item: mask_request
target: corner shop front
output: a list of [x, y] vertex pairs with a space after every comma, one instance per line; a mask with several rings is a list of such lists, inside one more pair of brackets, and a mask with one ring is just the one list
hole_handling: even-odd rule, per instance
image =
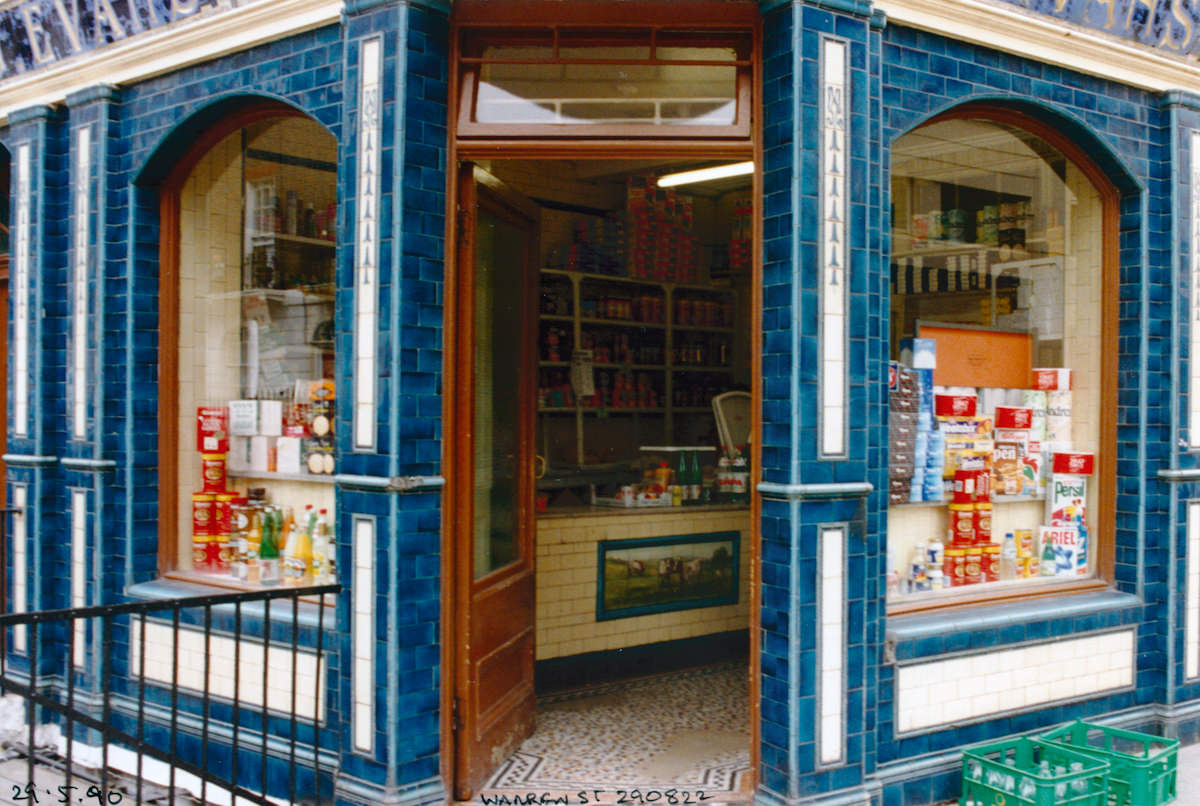
[[[334, 163], [337, 230], [332, 267], [336, 474], [331, 477], [344, 596], [328, 725], [343, 734], [338, 791], [347, 800], [436, 801], [447, 795], [455, 776], [451, 718], [456, 624], [466, 595], [452, 584], [462, 552], [446, 522], [463, 454], [450, 453], [459, 425], [452, 382], [454, 299], [445, 280], [459, 230], [446, 227], [445, 202], [460, 160], [552, 159], [636, 146], [640, 159], [758, 159], [758, 256], [746, 315], [748, 384], [759, 397], [755, 477], [762, 481], [743, 528], [751, 637], [758, 792], [763, 801], [816, 797], [932, 801], [952, 788], [955, 746], [1084, 715], [1193, 734], [1197, 642], [1192, 495], [1190, 321], [1192, 67], [1175, 57], [1191, 34], [1178, 18], [1137, 3], [1116, 16], [1125, 38], [1103, 33], [1103, 4], [1071, 6], [1063, 20], [997, 4], [843, 3], [746, 5], [763, 29], [753, 62], [762, 116], [733, 147], [622, 137], [619, 145], [486, 135], [464, 154], [451, 140], [454, 22], [620, 25], [601, 6], [566, 20], [536, 5], [353, 4], [278, 3], [274, 13], [305, 12], [305, 30], [237, 38], [269, 15], [260, 3], [176, 23], [204, 43], [171, 42], [189, 66], [163, 72], [148, 65], [156, 39], [115, 88], [91, 89], [69, 68], [84, 60], [101, 72], [118, 46], [136, 50], [138, 39], [75, 48], [51, 13], [35, 48], [76, 58], [11, 72], [5, 83], [6, 145], [13, 165], [13, 355], [8, 454], [10, 499], [28, 505], [20, 561], [47, 572], [13, 593], [26, 609], [64, 605], [54, 573], [87, 575], [93, 602], [184, 587], [166, 545], [179, 540], [154, 479], [164, 460], [147, 427], [160, 400], [164, 261], [159, 204], [177, 163], [194, 149], [199, 131], [241, 132], [262, 96], [281, 99], [321, 125], [336, 143], [331, 158], [311, 152], [289, 156]], [[1061, 362], [1092, 386], [1077, 389], [1078, 448], [1095, 453], [1094, 564], [1078, 580], [1048, 582], [1054, 592], [1015, 585], [967, 590], [990, 602], [964, 609], [933, 596], [887, 605], [886, 576], [907, 560], [892, 556], [886, 366], [896, 355], [885, 334], [902, 291], [891, 291], [890, 266], [914, 216], [1034, 197], [1012, 186], [991, 202], [961, 201], [978, 182], [962, 175], [902, 214], [894, 194], [899, 145], [919, 125], [968, 101], [977, 105], [967, 118], [1012, 132], [1069, 187], [1079, 210], [1093, 198], [1099, 223], [1074, 248], [1033, 253], [1034, 229], [1047, 239], [1050, 223], [1030, 224], [1025, 253], [995, 262], [1071, 258], [1100, 284], [1088, 361], [1059, 345]], [[102, 562], [73, 567], [68, 542], [51, 539], [81, 506], [87, 517], [79, 536]], [[923, 247], [921, 269], [951, 272], [952, 241], [989, 244], [966, 232]], [[1109, 667], [1094, 675], [1061, 674], [1060, 646], [1078, 657], [1107, 657]], [[681, 3], [637, 5], [647, 24], [675, 25]], [[73, 423], [77, 372], [90, 379], [82, 432]], [[79, 265], [106, 284], [70, 296]], [[686, 4], [697, 21], [741, 4]], [[83, 364], [61, 352], [88, 333]], [[1006, 31], [990, 50], [978, 31]], [[407, 493], [385, 489], [398, 476]]]

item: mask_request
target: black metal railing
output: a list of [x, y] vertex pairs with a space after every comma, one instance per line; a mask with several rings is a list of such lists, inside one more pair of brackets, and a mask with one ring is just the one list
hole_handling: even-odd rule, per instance
[[[323, 585], [0, 615], [0, 636], [14, 629], [26, 629], [25, 652], [0, 655], [0, 694], [17, 694], [25, 700], [28, 735], [28, 782], [34, 782], [38, 726], [49, 723], [60, 725], [65, 746], [57, 750], [66, 788], [81, 774], [100, 799], [107, 798], [119, 781], [122, 793], [116, 802], [140, 804], [187, 793], [205, 803], [213, 786], [249, 803], [268, 804], [268, 796], [293, 803], [330, 801], [338, 747], [338, 728], [323, 717], [327, 697], [337, 690], [323, 635], [341, 586]], [[75, 750], [80, 743], [89, 747], [91, 763], [76, 763]], [[157, 761], [158, 780], [147, 780], [146, 759]], [[85, 657], [77, 658], [77, 631], [84, 635]], [[125, 766], [109, 764], [113, 752], [120, 753]], [[301, 664], [311, 667], [311, 674], [301, 674]]]

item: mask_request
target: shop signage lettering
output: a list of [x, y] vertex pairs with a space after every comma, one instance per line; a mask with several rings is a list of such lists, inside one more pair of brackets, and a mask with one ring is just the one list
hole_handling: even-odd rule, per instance
[[1181, 0], [1003, 0], [1011, 4], [1170, 52], [1200, 58], [1200, 3], [1185, 3]]
[[224, 9], [246, 4], [246, 0], [115, 0], [25, 0], [0, 11], [0, 80], [53, 64], [60, 60], [123, 40], [140, 33], [192, 17], [208, 9]]

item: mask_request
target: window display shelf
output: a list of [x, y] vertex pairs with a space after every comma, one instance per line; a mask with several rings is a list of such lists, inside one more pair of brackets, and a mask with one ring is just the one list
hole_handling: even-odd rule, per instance
[[288, 243], [300, 245], [315, 246], [331, 250], [336, 249], [336, 242], [324, 239], [306, 236], [295, 235], [279, 232], [258, 232], [250, 235], [253, 246], [263, 246], [273, 243]]
[[199, 295], [200, 299], [211, 301], [245, 298], [255, 296], [261, 296], [270, 301], [278, 302], [285, 305], [301, 305], [332, 304], [335, 300], [334, 291], [332, 285], [322, 285], [305, 288], [277, 289], [258, 287], [250, 287], [235, 291]]
[[251, 481], [287, 481], [326, 485], [335, 485], [335, 476], [326, 474], [264, 472], [242, 471], [228, 470], [227, 474], [229, 478]]
[[[1045, 495], [1034, 496], [1012, 495], [996, 495], [991, 498], [991, 504], [1002, 504], [1032, 502], [1045, 500]], [[911, 502], [889, 505], [890, 508], [944, 508], [949, 504], [954, 502], [951, 498], [938, 501], [929, 501]]]
[[[664, 329], [666, 325], [660, 322], [641, 322], [629, 320], [593, 318], [589, 317], [579, 317], [580, 324], [589, 325], [597, 325], [612, 326], [632, 328], [643, 328]], [[569, 320], [570, 316], [565, 318]]]

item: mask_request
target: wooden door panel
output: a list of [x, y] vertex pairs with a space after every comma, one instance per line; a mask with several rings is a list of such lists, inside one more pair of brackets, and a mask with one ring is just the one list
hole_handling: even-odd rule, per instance
[[455, 294], [454, 408], [456, 421], [450, 434], [456, 466], [453, 494], [455, 565], [455, 700], [459, 718], [455, 728], [455, 796], [462, 800], [472, 797], [498, 767], [532, 731], [534, 720], [533, 420], [536, 385], [536, 331], [527, 324], [536, 321], [537, 208], [476, 167], [463, 164], [460, 175]]

